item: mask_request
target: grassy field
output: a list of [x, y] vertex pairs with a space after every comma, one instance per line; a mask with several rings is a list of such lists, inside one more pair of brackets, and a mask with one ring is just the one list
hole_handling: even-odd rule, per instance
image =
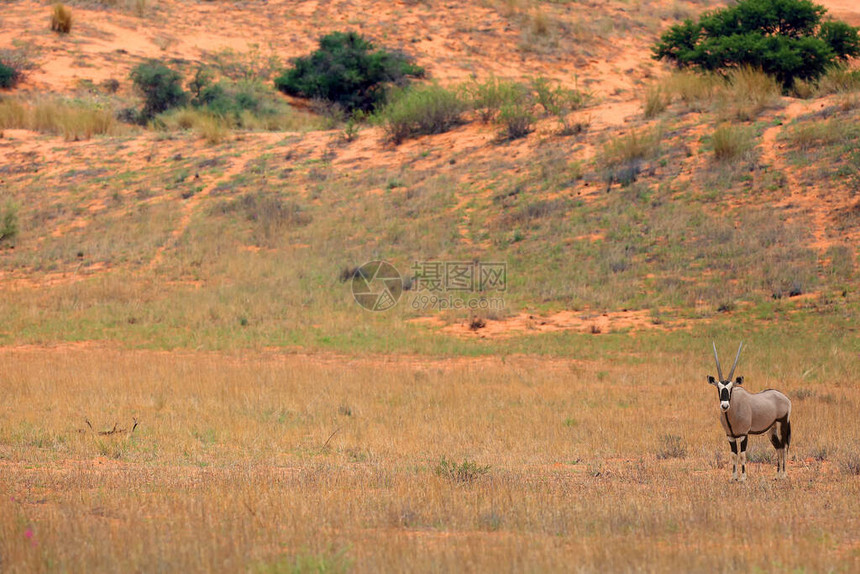
[[729, 451], [717, 419], [717, 398], [704, 379], [713, 369], [705, 340], [689, 341], [686, 350], [609, 353], [602, 359], [539, 359], [523, 356], [450, 359], [262, 353], [170, 353], [120, 350], [89, 344], [0, 350], [0, 392], [5, 397], [0, 419], [0, 556], [5, 571], [143, 570], [286, 572], [301, 571], [545, 571], [854, 571], [860, 563], [860, 431], [853, 421], [860, 395], [853, 380], [860, 367], [856, 339], [819, 334], [814, 351], [794, 338], [753, 337], [739, 368], [751, 391], [777, 385], [794, 398], [794, 434], [786, 481], [776, 481], [772, 448], [762, 436], [751, 440], [749, 482], [730, 483]]

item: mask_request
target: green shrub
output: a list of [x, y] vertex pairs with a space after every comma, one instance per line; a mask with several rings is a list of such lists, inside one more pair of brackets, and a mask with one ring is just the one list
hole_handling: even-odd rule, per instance
[[18, 218], [18, 212], [17, 205], [8, 200], [4, 207], [0, 208], [0, 245], [13, 241], [17, 236], [19, 231]]
[[[200, 66], [195, 72], [188, 84], [189, 100], [190, 105], [207, 116], [207, 121], [213, 117], [220, 119], [218, 124], [225, 129], [231, 126], [244, 128], [283, 129], [295, 125], [298, 113], [288, 105], [254, 75], [250, 73], [248, 77], [237, 80], [225, 79], [214, 83], [214, 74], [208, 68]], [[170, 123], [175, 124], [174, 118], [163, 118]], [[185, 129], [189, 126], [179, 126]]]
[[539, 104], [545, 111], [546, 115], [554, 115], [559, 116], [564, 113], [582, 108], [588, 101], [591, 97], [589, 93], [583, 92], [576, 89], [567, 89], [558, 83], [543, 77], [538, 77], [532, 80], [532, 89], [534, 93], [535, 103]]
[[785, 89], [790, 88], [796, 79], [809, 80], [818, 78], [829, 67], [850, 57], [860, 54], [860, 40], [857, 29], [840, 22], [821, 22], [827, 9], [808, 0], [743, 0], [725, 9], [707, 12], [696, 22], [689, 19], [670, 28], [653, 48], [653, 58], [674, 61], [680, 68], [691, 67], [706, 71], [732, 69], [743, 65], [759, 68], [779, 81]]
[[22, 72], [18, 68], [11, 64], [0, 60], [0, 88], [6, 89], [15, 87], [22, 77]]
[[384, 107], [380, 115], [384, 123], [384, 129], [389, 139], [396, 144], [408, 138], [420, 135], [441, 133], [462, 122], [461, 114], [467, 109], [467, 104], [457, 93], [436, 85], [432, 85], [402, 91], [392, 98], [392, 102]]
[[535, 117], [528, 102], [516, 102], [505, 104], [501, 109], [498, 118], [503, 127], [502, 137], [510, 140], [522, 138], [526, 136], [533, 131], [534, 127]]
[[136, 66], [130, 74], [135, 88], [144, 98], [144, 106], [141, 112], [141, 117], [147, 120], [173, 107], [179, 106], [185, 103], [188, 97], [182, 86], [182, 75], [178, 72], [167, 67], [156, 60], [150, 60]]
[[555, 116], [561, 124], [560, 133], [566, 135], [577, 133], [582, 129], [577, 129], [575, 125], [569, 123], [568, 116], [571, 112], [580, 109], [588, 102], [591, 97], [589, 93], [580, 91], [576, 89], [568, 89], [559, 84], [543, 77], [539, 77], [532, 80], [532, 89], [534, 102], [544, 110], [545, 115]]
[[335, 32], [322, 37], [319, 42], [319, 48], [309, 56], [293, 59], [293, 67], [275, 79], [275, 86], [285, 93], [300, 97], [321, 99], [340, 104], [348, 113], [357, 110], [369, 111], [386, 101], [386, 85], [392, 83], [404, 83], [409, 76], [417, 77], [423, 75], [423, 69], [412, 64], [404, 54], [382, 50], [374, 50], [373, 44], [355, 32]]
[[483, 122], [490, 122], [496, 119], [503, 106], [523, 101], [527, 95], [527, 90], [524, 85], [514, 82], [501, 80], [492, 77], [482, 83], [474, 83], [466, 88], [472, 101], [472, 105], [478, 112], [479, 116]]

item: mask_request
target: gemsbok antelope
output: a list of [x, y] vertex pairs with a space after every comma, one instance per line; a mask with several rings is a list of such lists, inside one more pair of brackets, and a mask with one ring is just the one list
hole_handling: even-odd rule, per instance
[[[733, 465], [732, 480], [746, 481], [746, 449], [749, 435], [763, 434], [770, 431], [770, 440], [777, 453], [777, 477], [783, 479], [786, 475], [785, 464], [786, 450], [789, 446], [791, 435], [790, 415], [791, 411], [791, 401], [779, 391], [769, 389], [753, 394], [742, 388], [744, 377], [731, 381], [740, 356], [743, 344], [740, 344], [735, 361], [727, 378], [723, 378], [716, 347], [713, 343], [718, 379], [708, 375], [708, 382], [717, 387], [720, 403], [720, 421], [726, 433], [733, 455]], [[740, 466], [740, 477], [737, 473]]]

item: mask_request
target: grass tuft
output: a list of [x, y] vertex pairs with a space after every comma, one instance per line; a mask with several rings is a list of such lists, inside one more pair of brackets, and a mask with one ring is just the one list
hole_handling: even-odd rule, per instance
[[840, 457], [839, 465], [843, 473], [852, 476], [860, 476], [860, 452], [855, 447], [848, 452], [843, 453]]
[[72, 25], [72, 13], [70, 9], [61, 3], [58, 3], [53, 6], [51, 21], [51, 30], [63, 34], [67, 34], [70, 32]]
[[467, 110], [468, 105], [458, 92], [447, 89], [437, 85], [431, 85], [402, 91], [393, 97], [393, 101], [384, 107], [380, 113], [386, 135], [390, 142], [398, 144], [407, 139], [423, 135], [442, 133], [461, 123], [463, 112]]
[[731, 71], [727, 78], [728, 88], [720, 92], [720, 105], [723, 117], [746, 121], [754, 120], [766, 109], [771, 107], [777, 103], [781, 94], [781, 86], [775, 78], [757, 69], [746, 67]]
[[682, 437], [670, 434], [660, 435], [658, 443], [658, 447], [656, 455], [658, 459], [685, 458], [687, 454], [686, 446]]
[[734, 162], [743, 159], [746, 155], [755, 145], [754, 134], [751, 128], [726, 123], [719, 126], [714, 132], [712, 136], [715, 160], [722, 162]]
[[671, 102], [671, 96], [664, 86], [658, 84], [650, 86], [645, 92], [644, 105], [644, 116], [649, 119], [655, 117], [666, 110]]
[[622, 164], [628, 164], [632, 162], [656, 156], [659, 152], [662, 135], [662, 127], [646, 128], [637, 131], [635, 130], [626, 135], [609, 140], [603, 147], [603, 162], [608, 166], [616, 166]]
[[488, 123], [496, 120], [503, 107], [520, 102], [527, 96], [527, 90], [524, 85], [516, 82], [501, 80], [495, 77], [491, 77], [481, 83], [476, 81], [466, 87], [466, 92], [471, 99], [472, 104], [482, 122]]
[[480, 477], [486, 475], [489, 471], [491, 467], [489, 465], [481, 466], [472, 461], [466, 459], [459, 464], [452, 460], [448, 460], [443, 456], [439, 462], [434, 468], [434, 473], [438, 476], [442, 477], [459, 484], [470, 484]]

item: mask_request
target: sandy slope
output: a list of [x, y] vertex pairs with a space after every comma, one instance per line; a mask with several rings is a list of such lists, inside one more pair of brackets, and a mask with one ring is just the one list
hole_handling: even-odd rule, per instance
[[[333, 30], [356, 29], [380, 44], [403, 49], [429, 70], [430, 78], [447, 84], [492, 75], [522, 79], [542, 75], [592, 91], [599, 103], [576, 114], [576, 120], [589, 123], [589, 137], [576, 154], [584, 162], [595, 156], [595, 142], [642, 120], [641, 90], [646, 83], [667, 70], [651, 60], [649, 47], [656, 33], [674, 20], [658, 17], [655, 29], [606, 32], [608, 37], [592, 36], [588, 42], [569, 42], [548, 36], [558, 47], [542, 51], [537, 43], [550, 40], [528, 38], [530, 7], [509, 15], [495, 3], [390, 2], [378, 0], [338, 0], [330, 2], [276, 0], [238, 4], [160, 0], [141, 17], [129, 11], [96, 9], [90, 5], [74, 5], [75, 24], [69, 37], [58, 36], [48, 29], [49, 6], [26, 0], [4, 4], [0, 48], [26, 47], [36, 64], [19, 91], [76, 93], [84, 80], [98, 83], [111, 78], [121, 80], [121, 95], [131, 93], [127, 76], [132, 67], [147, 57], [189, 64], [207, 60], [226, 50], [245, 53], [258, 49], [260, 60], [272, 54], [283, 62], [312, 50], [319, 35]], [[421, 158], [428, 146], [425, 140], [409, 141], [396, 148], [385, 144], [379, 130], [369, 129], [352, 145], [337, 149], [330, 161], [337, 167], [405, 164], [439, 166], [440, 158], [432, 153]], [[26, 133], [9, 131], [2, 148], [7, 157], [24, 163], [35, 154], [52, 170], [63, 171], [66, 152], [72, 149], [80, 158], [95, 157], [102, 149], [87, 142], [67, 143], [59, 150], [55, 143]], [[584, 318], [570, 314], [536, 319], [526, 314], [510, 319], [508, 327], [520, 333], [561, 329], [653, 328], [647, 317]], [[493, 129], [474, 123], [433, 138], [433, 147], [478, 161], [496, 154]], [[782, 202], [812, 219], [817, 248], [827, 249], [827, 229], [835, 205], [822, 202], [795, 183], [788, 169], [789, 197]], [[583, 6], [556, 8], [552, 15], [585, 37], [573, 24], [599, 17], [621, 21], [631, 7], [625, 2], [585, 2]], [[246, 159], [240, 157], [219, 180], [206, 182], [203, 191], [181, 206], [180, 222], [171, 236], [174, 241], [181, 236], [200, 203], [217, 184], [243, 168]], [[124, 144], [137, 152], [132, 161], [162, 161], [175, 152], [169, 143], [156, 144], [151, 133], [143, 133]], [[323, 132], [306, 136], [295, 148], [310, 158], [326, 153], [334, 134]], [[849, 0], [822, 1], [835, 16], [860, 25], [860, 3]], [[782, 128], [776, 125], [763, 132], [763, 161], [780, 169], [787, 168], [773, 145]], [[261, 149], [277, 135], [247, 134], [240, 145], [250, 153]], [[507, 153], [528, 156], [537, 152], [539, 142], [531, 138], [509, 145]], [[784, 120], [791, 120], [809, 106], [797, 103], [784, 110]], [[86, 227], [88, 213], [100, 207], [94, 203], [71, 226]], [[667, 10], [670, 2], [645, 2], [646, 10]], [[505, 336], [504, 327], [482, 330], [481, 336]], [[453, 325], [447, 330], [471, 337], [468, 325]], [[590, 9], [587, 19], [563, 10]], [[471, 176], [477, 180], [486, 175], [477, 167]], [[536, 44], [535, 49], [521, 49], [526, 40]], [[150, 264], [158, 265], [166, 244]], [[705, 7], [698, 3], [690, 8], [694, 14]]]

